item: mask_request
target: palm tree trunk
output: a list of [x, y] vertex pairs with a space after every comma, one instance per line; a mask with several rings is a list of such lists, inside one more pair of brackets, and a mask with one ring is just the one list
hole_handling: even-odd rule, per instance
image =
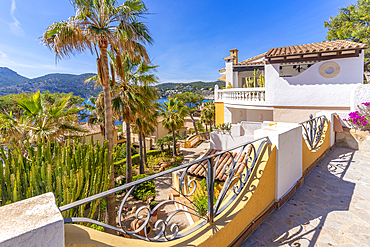
[[144, 174], [144, 165], [143, 158], [144, 160], [143, 155], [143, 146], [142, 142], [143, 142], [142, 134], [143, 133], [139, 132], [139, 146], [140, 162], [140, 166], [139, 171], [140, 169], [140, 174]]
[[210, 132], [212, 132], [212, 121], [210, 119]]
[[132, 167], [131, 150], [131, 137], [130, 124], [127, 120], [126, 123], [126, 183], [128, 183], [132, 182]]
[[191, 118], [193, 123], [193, 127], [194, 127], [196, 135], [198, 135], [198, 132], [197, 127], [195, 121], [195, 120], [192, 113], [189, 113], [189, 114]]
[[176, 157], [177, 156], [176, 151], [176, 142], [175, 131], [174, 130], [172, 131], [173, 135], [173, 157]]
[[147, 158], [146, 143], [146, 137], [143, 133], [143, 149], [144, 163], [147, 168], [148, 168]]
[[[108, 151], [108, 163], [110, 163], [113, 150], [113, 116], [111, 100], [111, 90], [109, 80], [109, 73], [107, 53], [107, 42], [102, 42], [99, 46], [100, 52], [101, 65], [103, 74], [99, 77], [103, 79], [102, 85], [103, 84], [104, 99], [105, 115], [105, 140], [109, 140]], [[115, 193], [106, 196], [107, 206], [106, 223], [113, 226], [116, 226], [116, 221], [115, 198]], [[114, 166], [112, 165], [110, 169], [110, 179], [111, 183], [109, 189], [115, 188], [114, 179]], [[105, 228], [106, 232], [110, 233], [115, 234], [116, 231]]]
[[205, 122], [206, 132], [208, 132], [208, 127], [206, 123]]

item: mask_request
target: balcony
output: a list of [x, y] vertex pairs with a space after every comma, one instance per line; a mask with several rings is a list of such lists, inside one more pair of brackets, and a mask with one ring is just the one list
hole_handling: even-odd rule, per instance
[[215, 87], [215, 102], [220, 102], [237, 104], [256, 105], [266, 105], [265, 89], [264, 87], [250, 88], [239, 88], [223, 89], [219, 89], [217, 85]]

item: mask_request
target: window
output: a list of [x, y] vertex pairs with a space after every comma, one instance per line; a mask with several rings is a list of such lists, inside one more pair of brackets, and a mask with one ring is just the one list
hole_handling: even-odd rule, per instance
[[281, 77], [292, 77], [298, 75], [312, 66], [315, 62], [311, 62], [309, 63], [292, 64], [286, 65], [282, 65], [280, 66], [279, 75]]

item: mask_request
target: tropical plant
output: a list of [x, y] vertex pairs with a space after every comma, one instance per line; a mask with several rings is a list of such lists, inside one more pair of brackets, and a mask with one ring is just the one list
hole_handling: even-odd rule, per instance
[[193, 123], [193, 126], [195, 130], [196, 135], [198, 135], [198, 129], [194, 118], [194, 114], [198, 109], [200, 105], [204, 99], [204, 96], [197, 94], [193, 94], [189, 92], [184, 92], [186, 93], [177, 94], [173, 96], [174, 99], [178, 101], [182, 101], [185, 105], [187, 108], [189, 116], [190, 116]]
[[[122, 118], [126, 126], [126, 142], [131, 143], [131, 123], [135, 121], [135, 113], [148, 109], [145, 103], [149, 101], [144, 98], [149, 95], [150, 95], [149, 99], [154, 99], [154, 92], [150, 92], [149, 84], [157, 83], [157, 79], [152, 72], [157, 66], [146, 64], [142, 58], [138, 57], [132, 58], [128, 56], [116, 57], [112, 56], [109, 52], [112, 63], [112, 68], [116, 71], [118, 78], [117, 83], [114, 82], [113, 91], [114, 95], [113, 102], [113, 108], [116, 115]], [[130, 150], [128, 148], [127, 151], [126, 177], [127, 181], [132, 181], [132, 166]]]
[[[330, 17], [329, 21], [325, 21], [324, 25], [328, 30], [327, 36], [327, 40], [350, 40], [356, 42], [370, 44], [370, 0], [358, 0], [356, 4], [351, 4], [347, 7], [340, 8], [337, 16]], [[370, 78], [368, 78], [367, 73], [365, 73], [369, 71], [370, 63], [370, 50], [369, 48], [365, 50], [364, 75], [369, 84]]]
[[138, 108], [134, 117], [135, 119], [134, 123], [138, 133], [139, 133], [139, 142], [140, 164], [140, 174], [144, 174], [144, 163], [147, 164], [146, 152], [145, 137], [146, 135], [154, 132], [157, 121], [159, 115], [158, 108], [159, 107], [158, 103], [154, 101], [158, 98], [157, 92], [155, 88], [150, 87], [146, 86], [139, 86], [138, 89], [138, 93], [140, 96], [142, 107], [138, 107]]
[[[133, 191], [132, 196], [136, 199], [144, 201], [146, 201], [148, 197], [150, 197], [155, 198], [156, 194], [155, 190], [155, 186], [154, 181], [151, 180], [149, 181], [142, 183]], [[133, 177], [133, 181], [136, 181], [146, 177], [148, 177], [148, 176], [144, 174], [141, 174]]]
[[163, 117], [162, 123], [165, 128], [172, 132], [173, 146], [173, 156], [175, 157], [177, 156], [176, 151], [176, 133], [175, 135], [176, 130], [180, 129], [185, 123], [184, 117], [188, 114], [187, 110], [183, 103], [180, 101], [176, 101], [174, 98], [170, 97], [168, 102], [165, 102], [162, 113], [161, 113]]
[[[118, 5], [117, 0], [70, 0], [75, 9], [75, 15], [70, 17], [67, 21], [56, 22], [49, 26], [43, 36], [42, 43], [55, 52], [57, 58], [68, 57], [77, 53], [83, 53], [89, 50], [91, 53], [95, 53], [97, 57], [97, 69], [99, 80], [104, 92], [105, 124], [105, 139], [109, 141], [108, 149], [109, 151], [109, 159], [113, 149], [113, 117], [111, 99], [111, 87], [109, 77], [109, 70], [107, 49], [110, 49], [119, 61], [122, 53], [127, 54], [131, 57], [142, 56], [147, 63], [149, 59], [144, 45], [153, 42], [146, 27], [139, 19], [147, 10], [144, 4], [141, 0], [126, 0], [123, 5]], [[116, 221], [115, 204], [115, 196], [112, 194], [107, 197], [107, 204], [108, 224], [115, 225]], [[110, 188], [114, 188], [114, 169], [112, 165], [111, 176], [111, 183]]]
[[[92, 141], [87, 144], [75, 145], [68, 141], [64, 144], [39, 139], [34, 145], [27, 142], [26, 147], [26, 152], [22, 152], [15, 144], [11, 149], [6, 150], [0, 146], [0, 157], [3, 162], [0, 174], [0, 205], [3, 205], [29, 198], [49, 192], [53, 192], [55, 197], [57, 206], [59, 207], [73, 202], [102, 192], [108, 189], [110, 183], [108, 166], [112, 164], [107, 162], [108, 158], [107, 141], [101, 147], [98, 141], [95, 145]], [[80, 217], [85, 215], [86, 204], [62, 213], [64, 217]], [[88, 211], [89, 217], [95, 218], [99, 216], [95, 212], [99, 208], [100, 198], [90, 203]]]
[[53, 141], [55, 140], [63, 142], [65, 138], [64, 133], [74, 131], [81, 132], [85, 131], [77, 126], [77, 113], [83, 108], [72, 105], [69, 102], [71, 94], [54, 101], [52, 105], [38, 92], [36, 92], [31, 99], [27, 97], [16, 100], [18, 106], [21, 110], [21, 114], [19, 117], [13, 116], [12, 112], [5, 112], [0, 115], [0, 133], [3, 138], [3, 142], [10, 144], [12, 143], [16, 143], [23, 148], [23, 144], [25, 140], [29, 140], [31, 143], [35, 143], [38, 138], [45, 138], [49, 141]]
[[201, 112], [201, 117], [202, 121], [207, 122], [208, 122], [210, 127], [210, 131], [212, 131], [212, 122], [214, 122], [215, 112], [215, 106], [214, 104], [210, 102], [206, 102], [205, 104], [204, 102], [203, 108]]

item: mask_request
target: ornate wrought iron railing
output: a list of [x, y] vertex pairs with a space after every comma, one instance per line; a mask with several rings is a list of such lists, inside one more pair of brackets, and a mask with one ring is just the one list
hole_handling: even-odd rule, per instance
[[[267, 137], [261, 138], [209, 156], [204, 157], [189, 163], [181, 165], [177, 167], [109, 190], [64, 206], [60, 207], [60, 211], [66, 211], [105, 197], [110, 194], [122, 191], [127, 191], [121, 203], [118, 213], [119, 227], [110, 225], [88, 218], [78, 217], [66, 218], [63, 222], [68, 223], [81, 222], [90, 223], [115, 230], [115, 231], [141, 239], [151, 241], [166, 241], [180, 238], [187, 235], [205, 225], [206, 223], [214, 221], [215, 217], [225, 210], [238, 196], [248, 181], [267, 141]], [[167, 175], [167, 177], [174, 172], [178, 174], [175, 178], [179, 186], [179, 194], [185, 199], [191, 203], [192, 207], [182, 202], [171, 199], [159, 202], [152, 210], [149, 205], [139, 207], [134, 214], [134, 218], [142, 220], [140, 227], [134, 230], [128, 228], [124, 221], [126, 217], [125, 205], [135, 189], [141, 184], [148, 181], [158, 179], [162, 182], [160, 178]], [[199, 185], [200, 178], [195, 176], [190, 176], [190, 169], [196, 167], [203, 169], [203, 175], [205, 175], [207, 196], [208, 203], [207, 210], [204, 214], [197, 214], [199, 207], [193, 200]], [[183, 213], [188, 213], [199, 218], [200, 222], [191, 226], [181, 229], [179, 223], [174, 220], [174, 216]], [[154, 217], [156, 211], [168, 204], [174, 205], [176, 203], [184, 206], [166, 214], [165, 218]], [[224, 183], [216, 201], [215, 194], [215, 184], [217, 179], [216, 174], [220, 175], [221, 171]], [[225, 163], [225, 156], [232, 162]], [[152, 229], [150, 233], [148, 229]]]
[[325, 116], [320, 116], [315, 118], [314, 119], [312, 113], [309, 120], [299, 123], [302, 125], [303, 129], [303, 135], [306, 142], [308, 146], [311, 150], [314, 149], [318, 148], [320, 144], [324, 137], [323, 133], [325, 125], [326, 124], [328, 120]]

